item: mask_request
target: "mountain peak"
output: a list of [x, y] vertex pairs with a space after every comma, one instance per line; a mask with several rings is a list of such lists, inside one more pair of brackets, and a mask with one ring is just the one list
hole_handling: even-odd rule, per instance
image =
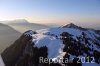
[[70, 23], [64, 26], [61, 27], [64, 28], [71, 28], [83, 30], [88, 30], [85, 28], [83, 28], [72, 23]]
[[70, 23], [64, 26], [62, 27], [65, 28], [78, 28], [78, 26], [72, 23]]

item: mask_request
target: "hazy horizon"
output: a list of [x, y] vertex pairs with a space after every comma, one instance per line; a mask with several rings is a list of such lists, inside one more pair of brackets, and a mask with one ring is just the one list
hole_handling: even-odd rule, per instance
[[95, 28], [100, 29], [100, 1], [98, 0], [73, 0], [75, 1], [71, 0], [0, 0], [0, 21], [10, 20], [21, 19], [25, 19], [32, 23], [45, 24], [58, 25], [62, 25], [70, 23], [73, 23], [77, 25], [86, 27], [91, 28]]

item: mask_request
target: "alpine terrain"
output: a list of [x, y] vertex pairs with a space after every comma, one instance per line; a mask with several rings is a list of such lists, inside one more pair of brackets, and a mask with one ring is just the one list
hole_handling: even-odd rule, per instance
[[2, 53], [1, 55], [3, 59], [6, 66], [100, 66], [100, 32], [99, 30], [89, 29], [83, 28], [78, 26], [71, 23], [71, 24], [66, 25], [61, 27], [56, 28], [44, 29], [34, 31], [30, 30], [27, 31], [17, 40], [3, 52]]

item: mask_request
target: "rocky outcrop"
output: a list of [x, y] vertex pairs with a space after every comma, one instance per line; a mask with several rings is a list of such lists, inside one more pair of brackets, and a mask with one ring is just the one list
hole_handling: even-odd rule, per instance
[[[6, 49], [4, 51], [1, 55], [3, 59], [5, 64], [7, 65], [5, 66], [14, 66], [20, 57], [23, 53], [24, 49], [25, 49], [26, 45], [31, 44], [32, 40], [32, 36], [24, 34], [10, 46]], [[28, 34], [30, 32], [28, 31], [27, 31]], [[26, 33], [26, 32], [25, 32], [25, 33]]]

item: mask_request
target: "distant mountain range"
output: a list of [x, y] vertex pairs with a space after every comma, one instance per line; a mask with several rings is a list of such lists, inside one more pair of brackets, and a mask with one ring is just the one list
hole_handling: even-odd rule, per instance
[[24, 19], [16, 19], [18, 20], [6, 21], [2, 22], [12, 27], [16, 30], [22, 33], [28, 30], [33, 30], [33, 31], [46, 28], [50, 28], [50, 26], [43, 25], [41, 24], [31, 23]]
[[[61, 27], [56, 28], [44, 29], [33, 31], [31, 30], [27, 31], [24, 33], [22, 35], [15, 43], [10, 46], [1, 54], [4, 61], [6, 65], [7, 66], [66, 66], [64, 65], [69, 66], [99, 66], [100, 64], [100, 33], [99, 29], [98, 31], [96, 30], [83, 28], [71, 23], [71, 24], [66, 25]], [[51, 60], [53, 63], [39, 63], [39, 58], [41, 57], [51, 59]], [[64, 62], [65, 58], [69, 59], [67, 63], [62, 63], [61, 61], [63, 60], [60, 60], [60, 63], [54, 63], [55, 62], [60, 59], [63, 59]]]

